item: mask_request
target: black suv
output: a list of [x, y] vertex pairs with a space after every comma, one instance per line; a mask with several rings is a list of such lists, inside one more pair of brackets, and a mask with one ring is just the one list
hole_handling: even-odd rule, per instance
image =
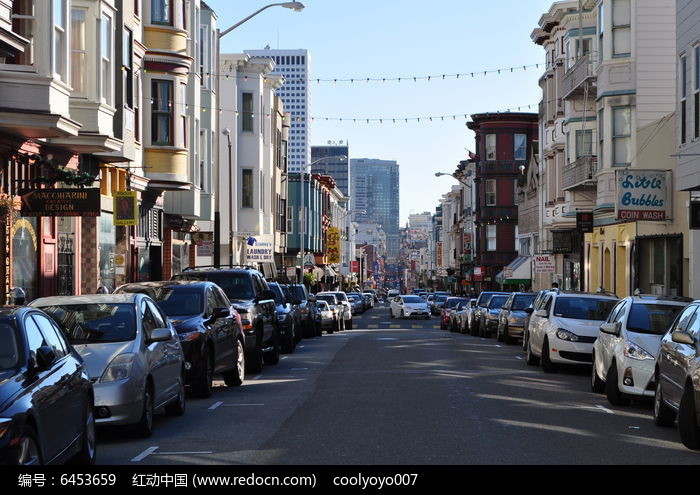
[[297, 324], [297, 319], [294, 308], [288, 298], [284, 289], [280, 284], [273, 282], [268, 285], [275, 295], [275, 299], [278, 329], [279, 328], [282, 347], [282, 352], [288, 354], [293, 352], [297, 343], [297, 336], [301, 331]]
[[318, 331], [315, 319], [315, 304], [309, 300], [309, 295], [305, 285], [301, 284], [292, 284], [288, 286], [295, 296], [295, 300], [300, 311], [304, 338], [313, 338], [321, 335], [321, 332]]
[[183, 272], [174, 276], [173, 280], [210, 281], [221, 287], [240, 316], [245, 336], [246, 352], [245, 357], [247, 370], [254, 373], [262, 371], [263, 364], [274, 365], [278, 363], [281, 349], [281, 343], [276, 314], [275, 295], [270, 289], [262, 274], [254, 268], [243, 266], [221, 267], [223, 268], [202, 267], [187, 269]]

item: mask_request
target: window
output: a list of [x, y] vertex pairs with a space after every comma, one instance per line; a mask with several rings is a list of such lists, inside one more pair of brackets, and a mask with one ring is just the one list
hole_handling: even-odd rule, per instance
[[33, 314], [32, 317], [37, 325], [38, 325], [45, 338], [47, 345], [51, 347], [57, 359], [63, 357], [68, 353], [67, 346], [63, 339], [59, 334], [52, 321], [43, 315]]
[[687, 74], [687, 55], [681, 55], [679, 67], [680, 73], [679, 81], [681, 86], [680, 91], [680, 135], [681, 143], [682, 145], [686, 144], [687, 128], [687, 96], [688, 92], [687, 81], [688, 83]]
[[136, 78], [136, 84], [135, 89], [136, 89], [134, 101], [135, 128], [135, 139], [137, 142], [141, 142], [141, 114], [140, 110], [141, 106], [141, 97], [142, 93], [141, 88], [141, 77]]
[[585, 156], [592, 156], [592, 130], [576, 130], [576, 158], [578, 159]]
[[627, 57], [631, 55], [631, 0], [613, 0], [613, 25], [612, 30], [613, 40], [613, 57]]
[[36, 30], [36, 21], [34, 0], [15, 0], [12, 4], [12, 31], [29, 40], [29, 44], [22, 53], [18, 53], [13, 59], [6, 59], [5, 63], [30, 66], [34, 64], [34, 34]]
[[496, 160], [496, 134], [487, 134], [485, 138], [486, 140], [486, 160]]
[[601, 2], [598, 8], [598, 14], [597, 18], [598, 22], [598, 59], [599, 63], [603, 61], [604, 57], [604, 43], [605, 13], [604, 4]]
[[289, 235], [294, 233], [293, 224], [294, 226], [293, 217], [293, 207], [287, 207], [287, 220], [286, 231]]
[[33, 359], [36, 359], [36, 354], [39, 348], [47, 345], [45, 339], [36, 323], [31, 316], [28, 316], [25, 321], [25, 331], [28, 343], [28, 348], [30, 355]]
[[260, 171], [260, 207], [263, 211], [264, 213], [265, 209], [265, 183], [263, 171]]
[[112, 20], [108, 15], [103, 15], [101, 25], [101, 71], [102, 101], [113, 106], [113, 78], [112, 55], [113, 50], [112, 45]]
[[242, 179], [241, 183], [242, 191], [241, 190], [242, 206], [244, 208], [253, 208], [253, 171], [250, 169], [242, 169]]
[[486, 206], [496, 206], [497, 196], [496, 194], [497, 182], [496, 180], [486, 180], [485, 183], [486, 189], [485, 194]]
[[53, 51], [54, 73], [58, 76], [61, 81], [67, 82], [67, 62], [64, 49], [67, 34], [66, 15], [66, 0], [54, 0], [54, 30]]
[[514, 134], [514, 160], [527, 160], [527, 134]]
[[693, 85], [694, 101], [694, 138], [700, 138], [700, 45], [693, 48], [694, 56], [694, 81]]
[[677, 321], [677, 323], [673, 331], [684, 331], [687, 329], [690, 322], [698, 307], [695, 305], [691, 305], [684, 309]]
[[599, 141], [597, 153], [598, 157], [598, 168], [602, 169], [604, 165], [604, 138], [605, 134], [604, 130], [605, 126], [605, 111], [603, 107], [598, 113], [598, 135]]
[[631, 163], [632, 154], [631, 143], [631, 109], [628, 107], [613, 108], [613, 166], [628, 165]]
[[242, 131], [247, 132], [253, 132], [254, 129], [253, 124], [254, 111], [253, 100], [253, 93], [242, 93]]
[[152, 131], [151, 140], [153, 145], [173, 146], [172, 137], [172, 125], [173, 121], [172, 104], [172, 97], [173, 85], [172, 81], [152, 80], [152, 106], [151, 117]]
[[487, 245], [487, 251], [496, 251], [497, 247], [497, 225], [487, 225], [486, 229]]
[[79, 96], [85, 96], [87, 88], [86, 77], [87, 73], [86, 60], [86, 11], [81, 9], [72, 9], [71, 14], [71, 83], [73, 90], [73, 94]]
[[186, 106], [187, 98], [187, 85], [181, 82], [180, 87], [179, 101], [176, 102], [179, 108], [180, 118], [180, 145], [184, 148], [188, 148], [188, 126], [187, 105]]
[[171, 4], [172, 0], [152, 0], [151, 7], [151, 22], [155, 24], [172, 25], [172, 6]]
[[128, 108], [134, 108], [134, 88], [133, 65], [133, 34], [131, 30], [124, 28], [123, 41], [122, 67], [123, 75], [123, 93], [124, 105]]

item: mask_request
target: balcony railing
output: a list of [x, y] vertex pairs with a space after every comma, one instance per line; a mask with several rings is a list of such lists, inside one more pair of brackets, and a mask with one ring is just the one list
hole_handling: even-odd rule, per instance
[[[596, 62], [595, 57], [589, 54], [580, 58], [568, 72], [564, 75], [562, 97], [567, 98], [583, 94], [585, 86], [585, 81], [594, 80], [596, 76], [594, 72], [594, 67]], [[589, 98], [595, 99], [597, 93], [595, 85], [591, 85], [589, 89]]]
[[597, 157], [593, 156], [584, 156], [569, 164], [565, 165], [562, 170], [562, 189], [569, 190], [588, 186], [595, 185], [595, 175], [597, 171]]
[[520, 173], [519, 167], [522, 165], [527, 167], [528, 163], [526, 160], [487, 160], [479, 162], [478, 171], [482, 179], [485, 175], [511, 175]]

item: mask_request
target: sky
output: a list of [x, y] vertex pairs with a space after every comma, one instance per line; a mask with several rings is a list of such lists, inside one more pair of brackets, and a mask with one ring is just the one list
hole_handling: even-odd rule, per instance
[[[453, 172], [460, 161], [466, 159], [468, 150], [475, 150], [473, 133], [466, 128], [466, 116], [476, 113], [516, 110], [536, 112], [541, 96], [538, 80], [544, 71], [543, 67], [522, 69], [545, 61], [545, 52], [529, 38], [540, 18], [551, 6], [552, 0], [353, 0], [301, 0], [306, 7], [301, 13], [276, 6], [268, 9], [222, 38], [222, 53], [236, 53], [269, 45], [275, 49], [308, 49], [311, 53], [311, 79], [357, 79], [353, 82], [324, 82], [311, 84], [311, 145], [324, 145], [329, 141], [349, 143], [351, 158], [371, 158], [398, 161], [400, 168], [400, 222], [403, 227], [411, 213], [434, 212], [440, 198], [458, 183], [450, 177], [435, 178], [435, 172]], [[205, 0], [218, 15], [219, 29], [224, 30], [272, 1], [236, 0]], [[369, 78], [399, 78], [403, 81], [358, 82]], [[504, 72], [483, 76], [483, 72], [506, 68]], [[365, 119], [383, 119], [383, 123], [367, 123]], [[411, 78], [432, 76], [430, 81]], [[441, 78], [459, 73], [467, 76]], [[420, 117], [420, 122], [403, 120]], [[451, 116], [444, 120], [430, 117]], [[509, 67], [520, 67], [511, 73]]]

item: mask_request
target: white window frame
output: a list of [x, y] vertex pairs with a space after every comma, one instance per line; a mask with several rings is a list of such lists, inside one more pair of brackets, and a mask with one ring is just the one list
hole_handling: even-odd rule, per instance
[[[612, 28], [612, 58], [626, 58], [631, 57], [632, 53], [632, 0], [613, 0], [612, 5], [612, 23], [611, 21]], [[628, 23], [619, 24], [615, 24], [615, 13], [616, 5], [618, 5], [622, 2], [629, 2], [629, 13], [630, 17]], [[616, 35], [626, 33], [626, 35], [629, 39], [629, 51], [616, 53]]]
[[680, 57], [679, 66], [679, 82], [680, 86], [679, 90], [680, 102], [680, 110], [679, 114], [680, 118], [680, 125], [679, 129], [680, 139], [680, 145], [682, 146], [686, 145], [688, 138], [688, 106], [687, 98], [688, 94], [688, 58], [686, 53], [682, 53]]
[[497, 251], [497, 227], [494, 223], [494, 225], [486, 225], [486, 251]]
[[[495, 161], [497, 158], [497, 135], [492, 133], [493, 134], [485, 134], [485, 149], [486, 153], [485, 153], [487, 161]], [[488, 142], [492, 140], [492, 143]]]
[[[621, 106], [617, 107], [612, 107], [612, 124], [613, 146], [613, 166], [627, 166], [631, 165], [633, 149], [632, 148], [632, 132], [633, 128], [632, 115], [632, 110], [630, 106]], [[617, 130], [615, 124], [616, 120], [616, 111], [627, 111], [629, 114], [629, 134], [616, 134]], [[628, 162], [621, 162], [617, 160], [617, 141], [621, 139], [629, 139], [630, 161]]]
[[[108, 12], [102, 11], [100, 19], [100, 28], [99, 32], [100, 48], [99, 54], [100, 94], [100, 101], [110, 106], [114, 106], [114, 27], [114, 19]], [[105, 39], [108, 43], [107, 50], [105, 50]], [[110, 31], [105, 33], [106, 25]], [[104, 38], [107, 33], [108, 38]]]
[[[72, 96], [83, 97], [87, 97], [89, 81], [88, 76], [88, 55], [87, 51], [88, 35], [89, 32], [87, 23], [88, 19], [88, 12], [86, 8], [74, 7], [71, 10], [71, 41], [70, 45], [71, 67], [71, 79], [70, 83], [73, 89]], [[72, 25], [73, 21], [73, 15], [80, 12], [83, 16], [82, 22], [84, 26], [83, 29], [85, 34], [82, 47], [74, 48], [73, 44], [73, 40], [78, 34]], [[81, 74], [83, 81], [83, 88], [77, 88], [73, 77], [76, 73]], [[82, 58], [82, 64], [75, 64], [76, 55], [78, 59]]]
[[[54, 77], [63, 82], [68, 83], [68, 77], [69, 63], [67, 54], [69, 46], [67, 43], [70, 32], [68, 24], [68, 0], [52, 0], [52, 6], [53, 41], [52, 45], [53, 49], [52, 58], [52, 70]], [[60, 19], [63, 23], [58, 23]]]
[[493, 179], [486, 179], [485, 182], [485, 206], [497, 206], [497, 180]]

